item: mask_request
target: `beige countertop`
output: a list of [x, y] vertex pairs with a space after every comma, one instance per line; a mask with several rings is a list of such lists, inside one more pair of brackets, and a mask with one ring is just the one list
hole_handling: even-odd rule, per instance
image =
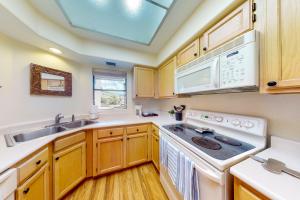
[[98, 119], [98, 123], [79, 128], [70, 130], [55, 134], [35, 139], [27, 142], [19, 143], [12, 147], [7, 147], [4, 137], [4, 133], [0, 133], [0, 173], [8, 169], [21, 160], [43, 146], [51, 142], [57, 138], [79, 131], [84, 130], [99, 128], [115, 126], [135, 124], [142, 123], [153, 123], [159, 127], [166, 124], [179, 123], [166, 114], [162, 114], [157, 117], [138, 117], [131, 114], [114, 114], [112, 115], [103, 115]]
[[[249, 185], [258, 191], [271, 199], [282, 200], [288, 200], [299, 199], [300, 195], [300, 180], [292, 176], [285, 173], [277, 174], [272, 173], [263, 168], [262, 164], [250, 158], [230, 168], [230, 173]], [[257, 156], [265, 159], [272, 158], [279, 160], [285, 163], [287, 167], [300, 172], [300, 143], [295, 142], [272, 136], [271, 139], [271, 147], [257, 154]]]

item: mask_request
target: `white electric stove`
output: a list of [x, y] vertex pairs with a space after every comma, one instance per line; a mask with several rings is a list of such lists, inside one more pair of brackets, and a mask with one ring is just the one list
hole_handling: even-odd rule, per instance
[[[195, 164], [195, 170], [197, 171], [199, 182], [200, 199], [209, 199], [220, 200], [232, 198], [232, 177], [229, 172], [229, 168], [235, 164], [245, 159], [250, 155], [258, 152], [265, 148], [266, 144], [266, 133], [267, 123], [265, 119], [254, 117], [194, 110], [187, 110], [185, 119], [182, 123], [166, 125], [160, 128], [160, 138], [170, 144], [191, 159]], [[183, 197], [176, 189], [174, 183], [170, 178], [167, 166], [161, 165], [161, 181], [170, 199], [183, 199]]]

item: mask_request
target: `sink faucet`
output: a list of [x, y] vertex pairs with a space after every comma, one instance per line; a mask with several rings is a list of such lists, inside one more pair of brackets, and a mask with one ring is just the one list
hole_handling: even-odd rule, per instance
[[65, 117], [60, 113], [61, 114], [57, 114], [55, 117], [55, 124], [59, 124], [61, 119]]

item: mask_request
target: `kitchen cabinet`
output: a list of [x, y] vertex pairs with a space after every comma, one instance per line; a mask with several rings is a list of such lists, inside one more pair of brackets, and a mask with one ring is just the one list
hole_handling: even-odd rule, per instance
[[148, 132], [144, 132], [146, 133], [141, 133], [129, 135], [127, 135], [126, 148], [126, 166], [133, 166], [147, 161], [148, 159]]
[[134, 67], [134, 96], [137, 97], [154, 98], [155, 96], [155, 84], [154, 82], [155, 78], [155, 74], [154, 69], [143, 67]]
[[49, 198], [49, 164], [47, 163], [43, 166], [32, 176], [20, 186], [17, 188], [16, 195], [16, 199], [19, 200], [48, 200]]
[[174, 81], [175, 75], [176, 57], [174, 57], [168, 61], [158, 69], [159, 94], [159, 97], [162, 98], [167, 97], [171, 97], [175, 96], [175, 88]]
[[299, 57], [300, 51], [300, 2], [296, 0], [286, 0], [282, 1], [278, 0], [270, 1], [265, 1], [265, 17], [266, 19], [264, 39], [262, 45], [263, 45], [261, 55], [264, 61], [262, 64], [262, 73], [261, 92], [266, 93], [293, 93], [300, 92], [300, 61]]
[[195, 40], [183, 49], [182, 50], [178, 52], [177, 57], [177, 68], [178, 68], [187, 63], [195, 59], [200, 56], [199, 46], [200, 46], [199, 38], [198, 38]]
[[53, 155], [54, 185], [54, 199], [59, 199], [63, 196], [86, 177], [86, 143], [84, 140], [83, 142], [67, 147]]
[[99, 174], [103, 174], [109, 172], [115, 171], [123, 168], [123, 157], [124, 147], [123, 136], [115, 137], [102, 139], [98, 140], [97, 145], [98, 150], [97, 153], [97, 158], [98, 162], [97, 167], [97, 173]]
[[215, 25], [213, 26], [205, 32], [204, 33], [201, 39], [201, 41], [203, 44], [202, 50], [205, 52], [209, 51], [219, 46], [241, 34], [252, 29], [253, 29], [252, 14], [252, 1], [248, 0], [229, 14], [226, 16]]
[[234, 200], [267, 200], [269, 199], [257, 191], [240, 180], [235, 177], [234, 180]]

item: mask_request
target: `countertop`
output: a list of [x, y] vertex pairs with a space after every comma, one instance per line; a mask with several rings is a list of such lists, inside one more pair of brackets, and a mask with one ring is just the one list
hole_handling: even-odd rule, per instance
[[119, 126], [126, 125], [142, 123], [153, 123], [159, 127], [167, 124], [178, 123], [178, 121], [176, 121], [167, 114], [162, 114], [156, 117], [138, 117], [131, 114], [114, 114], [110, 115], [102, 115], [97, 121], [98, 123], [79, 128], [74, 129], [59, 133], [43, 137], [29, 141], [18, 144], [12, 147], [7, 147], [6, 144], [3, 133], [0, 133], [0, 173], [1, 173], [8, 169], [21, 160], [40, 148], [45, 145], [51, 142], [57, 138], [76, 132], [83, 130], [115, 126]]
[[[260, 163], [250, 158], [234, 166], [230, 170], [231, 174], [235, 176], [255, 189], [271, 199], [279, 200], [284, 199], [288, 200], [299, 199], [300, 195], [300, 180], [292, 176], [285, 173], [277, 174], [272, 173], [264, 169]], [[271, 139], [271, 147], [257, 154], [257, 156], [265, 159], [272, 158], [279, 160], [285, 163], [287, 167], [295, 170], [300, 172], [300, 143], [272, 136]]]

